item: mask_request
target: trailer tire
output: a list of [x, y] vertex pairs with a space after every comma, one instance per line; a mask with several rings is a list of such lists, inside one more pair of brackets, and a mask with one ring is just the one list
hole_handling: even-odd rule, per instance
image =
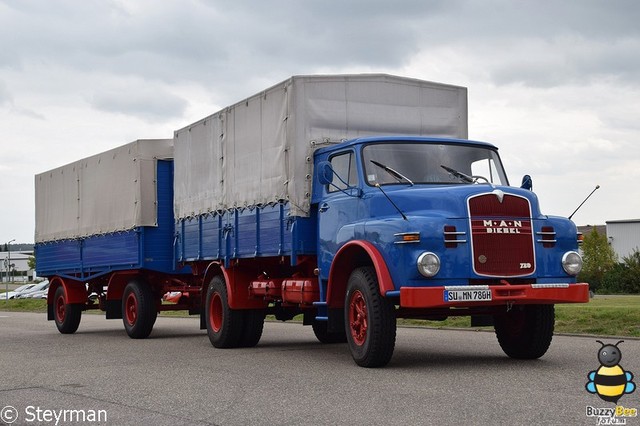
[[243, 324], [244, 316], [242, 311], [238, 310], [234, 310], [229, 307], [227, 290], [224, 278], [217, 276], [211, 280], [207, 293], [205, 309], [205, 316], [208, 336], [212, 345], [217, 348], [234, 348], [239, 346], [243, 335]]
[[378, 280], [375, 270], [371, 267], [362, 267], [353, 271], [348, 281], [345, 303], [345, 326], [348, 344], [354, 361], [360, 366], [369, 368], [385, 366], [390, 360], [393, 354], [396, 336], [396, 320], [394, 304], [380, 294]]
[[312, 326], [313, 331], [315, 335], [319, 342], [326, 344], [343, 343], [347, 343], [347, 337], [345, 329], [340, 332], [328, 332], [328, 321], [313, 321]]
[[257, 345], [263, 332], [264, 325], [264, 321], [266, 313], [264, 309], [250, 309], [242, 312], [243, 316], [243, 327], [241, 336], [238, 347], [253, 347]]
[[82, 309], [82, 305], [78, 304], [67, 304], [64, 288], [60, 285], [55, 291], [53, 303], [54, 305], [54, 321], [60, 333], [65, 334], [72, 334], [76, 332], [79, 326], [81, 319]]
[[515, 307], [507, 313], [494, 316], [494, 328], [499, 343], [505, 354], [512, 358], [519, 359], [537, 359], [544, 355], [549, 348], [553, 335], [555, 318], [554, 305], [524, 305]]
[[122, 316], [125, 329], [130, 338], [137, 339], [143, 339], [149, 336], [155, 323], [158, 313], [152, 289], [145, 283], [140, 281], [135, 280], [128, 283], [123, 292], [122, 305]]

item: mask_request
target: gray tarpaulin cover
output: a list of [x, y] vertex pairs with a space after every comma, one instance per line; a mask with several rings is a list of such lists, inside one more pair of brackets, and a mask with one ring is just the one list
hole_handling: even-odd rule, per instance
[[467, 88], [379, 74], [378, 75], [296, 76], [175, 132], [174, 138], [175, 154], [174, 212], [178, 219], [236, 207], [248, 207], [280, 201], [289, 201], [293, 215], [304, 216], [309, 215], [312, 167], [309, 159], [315, 149], [327, 141], [335, 142], [361, 136], [390, 135], [414, 135], [467, 138]]
[[169, 139], [159, 140], [139, 140], [88, 158], [39, 174], [35, 176], [36, 210], [36, 220], [35, 241], [40, 242], [81, 237], [126, 230], [141, 226], [153, 226], [157, 224], [156, 195], [156, 159], [173, 158], [173, 140]]

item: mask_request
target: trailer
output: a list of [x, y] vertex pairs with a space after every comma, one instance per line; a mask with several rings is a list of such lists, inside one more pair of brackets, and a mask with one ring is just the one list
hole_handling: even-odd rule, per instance
[[[151, 333], [158, 311], [182, 308], [200, 316], [200, 325], [216, 348], [250, 347], [259, 344], [266, 315], [284, 321], [300, 316], [304, 325], [311, 325], [317, 339], [324, 343], [347, 342], [354, 361], [365, 368], [387, 365], [394, 351], [397, 318], [441, 319], [464, 314], [476, 324], [494, 324], [500, 347], [512, 358], [537, 358], [545, 354], [553, 337], [554, 304], [588, 302], [588, 284], [575, 282], [582, 263], [578, 250], [579, 234], [570, 219], [542, 215], [536, 195], [529, 189], [510, 186], [495, 145], [467, 139], [467, 88], [381, 74], [323, 76], [296, 76], [174, 132], [173, 140], [138, 142], [36, 176], [36, 257], [38, 274], [51, 279], [47, 314], [64, 334], [77, 331], [82, 310], [102, 308], [108, 318], [121, 318], [130, 338], [145, 338]], [[162, 295], [173, 291], [176, 303], [162, 302]]]
[[[131, 337], [144, 338], [150, 333], [158, 311], [175, 309], [174, 305], [163, 306], [160, 302], [163, 294], [174, 289], [176, 280], [181, 283], [180, 288], [189, 280], [190, 271], [176, 268], [174, 251], [173, 180], [173, 140], [139, 140], [94, 156], [36, 175], [36, 238], [35, 254], [38, 274], [51, 280], [47, 301], [49, 321], [54, 319], [61, 333], [74, 333], [79, 326], [82, 312], [91, 309], [102, 309], [108, 318], [123, 318], [125, 327]], [[144, 311], [144, 318], [138, 318], [139, 313]]]

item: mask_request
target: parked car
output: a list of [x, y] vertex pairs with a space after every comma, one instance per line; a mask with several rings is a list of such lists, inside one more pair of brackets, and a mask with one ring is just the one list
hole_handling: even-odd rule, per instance
[[15, 289], [15, 290], [3, 293], [0, 293], [0, 300], [14, 299], [17, 295], [34, 287], [37, 284], [25, 284]]
[[40, 295], [43, 290], [45, 294], [48, 289], [49, 285], [49, 281], [45, 280], [28, 289], [25, 290], [16, 295], [16, 298], [19, 299], [32, 298], [34, 294]]
[[33, 291], [29, 290], [27, 294], [22, 295], [21, 294], [19, 298], [23, 298], [42, 299], [47, 299], [48, 293], [49, 284], [47, 280], [47, 285], [43, 288], [42, 289]]

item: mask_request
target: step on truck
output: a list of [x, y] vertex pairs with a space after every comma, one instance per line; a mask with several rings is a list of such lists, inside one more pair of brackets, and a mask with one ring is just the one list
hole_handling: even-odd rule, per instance
[[62, 334], [77, 331], [83, 311], [100, 308], [108, 319], [122, 318], [128, 336], [143, 339], [151, 334], [158, 312], [183, 309], [200, 316], [200, 325], [216, 348], [253, 347], [260, 341], [266, 316], [284, 321], [300, 318], [322, 343], [346, 343], [356, 364], [366, 367], [386, 366], [394, 352], [397, 318], [440, 320], [453, 316], [470, 316], [474, 325], [493, 325], [500, 346], [511, 358], [536, 359], [547, 351], [554, 332], [554, 304], [588, 302], [588, 284], [575, 282], [582, 265], [577, 227], [567, 218], [543, 215], [528, 176], [521, 187], [510, 186], [495, 145], [468, 139], [466, 88], [400, 77], [375, 75], [296, 76], [174, 132], [173, 139], [138, 141], [36, 176], [36, 258], [38, 275], [50, 278], [47, 314]]

